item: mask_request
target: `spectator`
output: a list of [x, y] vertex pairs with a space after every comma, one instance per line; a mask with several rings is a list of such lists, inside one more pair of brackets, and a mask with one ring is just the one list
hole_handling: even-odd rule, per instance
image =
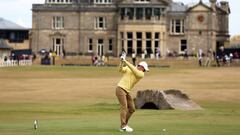
[[104, 54], [101, 58], [101, 62], [100, 65], [104, 66], [105, 64], [105, 60], [106, 58]]
[[95, 65], [96, 58], [95, 54], [92, 54], [91, 61], [92, 61], [92, 65]]
[[217, 52], [213, 51], [213, 56], [214, 62], [216, 59], [216, 53]]
[[147, 57], [148, 53], [146, 49], [144, 51], [145, 59]]
[[231, 53], [229, 54], [230, 62], [231, 64], [233, 59], [233, 54]]
[[199, 49], [198, 54], [198, 59], [199, 65], [201, 68], [202, 65], [203, 53], [202, 49]]
[[220, 67], [220, 59], [218, 55], [216, 55], [216, 61], [217, 67]]
[[207, 66], [211, 65], [212, 58], [213, 54], [211, 49], [210, 48], [207, 52], [207, 56], [206, 60], [205, 67], [209, 67]]
[[33, 62], [36, 58], [36, 55], [37, 54], [33, 53]]
[[174, 50], [173, 53], [173, 57], [177, 57], [178, 55], [177, 51]]
[[158, 60], [160, 56], [160, 50], [159, 46], [156, 50], [156, 59]]
[[4, 61], [6, 62], [8, 60], [7, 56], [4, 56]]
[[55, 51], [51, 53], [52, 61], [52, 65], [55, 65], [55, 59], [57, 55]]
[[136, 54], [134, 50], [133, 49], [132, 56], [132, 61], [134, 66], [136, 66]]
[[63, 54], [62, 55], [63, 59], [65, 59], [66, 53], [65, 49], [63, 49]]
[[227, 55], [224, 56], [225, 62], [224, 63], [228, 65], [226, 66], [230, 66], [230, 57]]
[[239, 58], [239, 55], [237, 51], [235, 51], [234, 54], [234, 58], [237, 59]]
[[16, 60], [16, 56], [15, 53], [12, 53], [11, 55], [11, 59], [14, 60]]

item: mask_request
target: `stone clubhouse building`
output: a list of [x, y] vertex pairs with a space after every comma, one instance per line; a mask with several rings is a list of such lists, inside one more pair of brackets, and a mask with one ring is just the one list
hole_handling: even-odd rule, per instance
[[55, 51], [59, 55], [65, 54], [68, 55], [93, 55], [91, 54], [118, 56], [124, 50], [129, 54], [136, 53], [138, 56], [144, 52], [148, 54], [153, 54], [159, 51], [163, 57], [169, 53], [174, 52], [178, 54], [184, 53], [185, 49], [189, 53], [193, 53], [200, 49], [206, 53], [208, 49], [217, 51], [220, 46], [223, 46], [229, 42], [229, 20], [230, 8], [228, 2], [224, 1], [210, 0], [206, 3], [196, 0], [197, 3], [188, 5], [170, 0], [45, 0], [45, 4], [33, 4], [32, 11], [33, 20], [32, 21], [32, 30], [30, 33], [31, 49], [36, 53], [42, 49], [51, 50]]

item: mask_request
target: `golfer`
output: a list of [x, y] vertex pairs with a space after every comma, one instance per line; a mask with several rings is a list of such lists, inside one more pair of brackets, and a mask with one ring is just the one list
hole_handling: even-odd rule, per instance
[[125, 56], [126, 58], [126, 54], [122, 54], [121, 59], [121, 61], [119, 67], [119, 72], [123, 73], [123, 75], [117, 86], [116, 91], [116, 95], [119, 101], [120, 105], [120, 116], [121, 124], [120, 131], [123, 132], [132, 132], [133, 130], [132, 128], [127, 125], [130, 118], [133, 113], [134, 113], [135, 109], [134, 103], [132, 98], [130, 94], [130, 92], [134, 86], [138, 81], [144, 77], [144, 72], [149, 70], [147, 63], [143, 61], [138, 64], [137, 67], [136, 67], [127, 61], [126, 62]]

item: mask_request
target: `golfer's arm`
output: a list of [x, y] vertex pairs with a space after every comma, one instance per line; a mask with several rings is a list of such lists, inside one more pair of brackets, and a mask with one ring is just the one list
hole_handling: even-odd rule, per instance
[[127, 70], [123, 67], [123, 62], [121, 61], [119, 65], [118, 71], [123, 73]]
[[144, 73], [141, 71], [140, 71], [133, 65], [127, 61], [125, 59], [124, 63], [125, 62], [127, 66], [128, 66], [135, 76], [140, 78], [144, 77]]

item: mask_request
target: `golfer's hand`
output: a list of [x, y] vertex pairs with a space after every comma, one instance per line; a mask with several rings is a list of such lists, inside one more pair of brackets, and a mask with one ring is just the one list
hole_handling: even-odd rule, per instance
[[126, 53], [122, 54], [120, 58], [121, 58], [121, 61], [126, 61], [126, 54], [124, 54]]

